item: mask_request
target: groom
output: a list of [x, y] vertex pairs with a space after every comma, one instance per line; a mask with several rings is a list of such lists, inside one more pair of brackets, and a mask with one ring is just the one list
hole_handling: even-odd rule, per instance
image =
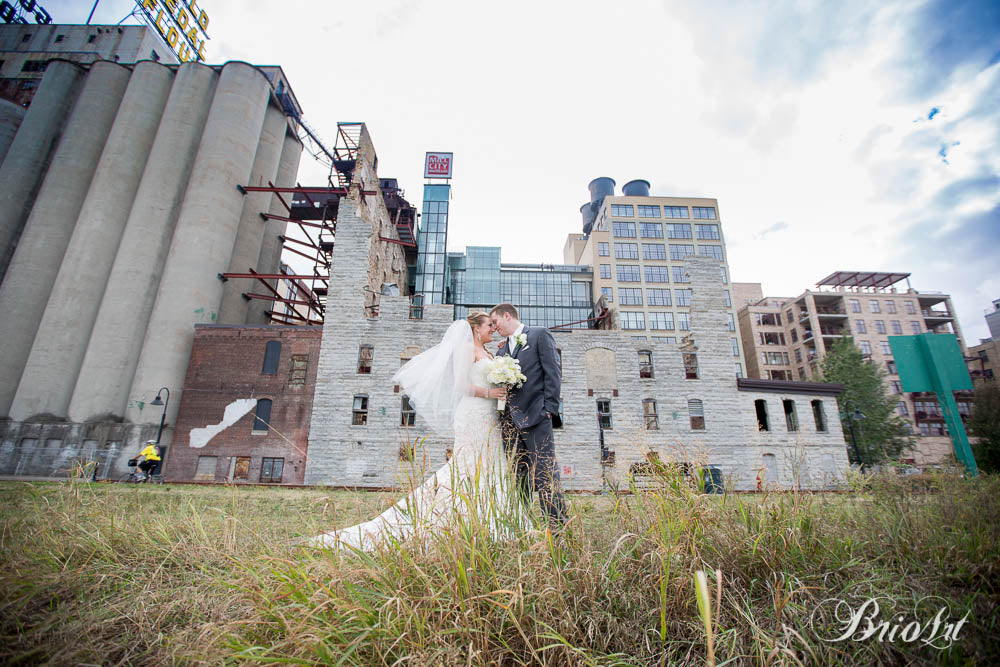
[[555, 342], [550, 332], [545, 327], [527, 327], [520, 322], [518, 310], [512, 304], [505, 303], [494, 306], [489, 315], [493, 330], [502, 336], [497, 356], [510, 356], [517, 360], [526, 379], [523, 386], [509, 391], [504, 414], [504, 446], [514, 465], [518, 487], [524, 499], [529, 499], [532, 491], [538, 494], [541, 506], [553, 530], [558, 530], [566, 522], [566, 508], [560, 481], [553, 440], [553, 425], [562, 426], [559, 411], [561, 375]]

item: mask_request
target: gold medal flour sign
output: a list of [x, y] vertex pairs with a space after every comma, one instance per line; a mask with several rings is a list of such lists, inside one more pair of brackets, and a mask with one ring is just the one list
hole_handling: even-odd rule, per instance
[[209, 23], [209, 16], [199, 5], [197, 0], [136, 0], [136, 4], [140, 8], [147, 23], [156, 29], [181, 62], [205, 61], [204, 44], [208, 39], [207, 30]]

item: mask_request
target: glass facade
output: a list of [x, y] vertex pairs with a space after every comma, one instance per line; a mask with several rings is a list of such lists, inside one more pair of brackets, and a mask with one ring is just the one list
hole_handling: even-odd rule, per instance
[[446, 302], [446, 254], [450, 185], [426, 184], [424, 188], [424, 194], [421, 221], [417, 236], [418, 251], [415, 284], [415, 293], [424, 296], [424, 303], [442, 304]]

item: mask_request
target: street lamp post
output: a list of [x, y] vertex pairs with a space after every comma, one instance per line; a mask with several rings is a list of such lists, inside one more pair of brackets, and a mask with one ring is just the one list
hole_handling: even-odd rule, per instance
[[864, 470], [864, 462], [858, 447], [853, 426], [853, 422], [867, 418], [860, 410], [855, 407], [852, 413], [845, 412], [841, 413], [842, 420], [847, 420], [849, 431], [851, 438], [854, 452], [862, 473]]
[[[156, 439], [157, 446], [159, 447], [165, 422], [165, 417], [169, 400], [169, 389], [163, 386], [158, 392], [154, 400], [149, 404], [157, 406], [163, 405], [163, 409]], [[166, 391], [166, 400], [161, 400], [161, 394]]]

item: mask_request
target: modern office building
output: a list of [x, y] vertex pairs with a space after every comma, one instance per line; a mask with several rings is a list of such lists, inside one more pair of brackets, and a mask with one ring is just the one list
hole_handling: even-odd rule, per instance
[[[965, 343], [949, 296], [940, 292], [918, 291], [910, 286], [909, 273], [837, 271], [817, 282], [816, 290], [808, 290], [796, 297], [767, 297], [739, 308], [739, 321], [749, 377], [775, 380], [820, 381], [820, 360], [842, 336], [851, 336], [866, 358], [887, 372], [888, 390], [898, 397], [897, 414], [913, 425], [913, 434], [937, 439], [921, 442], [916, 455], [924, 462], [931, 462], [952, 451], [943, 419], [933, 393], [903, 393], [888, 339], [889, 335], [910, 335], [928, 332], [955, 334], [963, 351]], [[956, 398], [962, 417], [969, 415], [971, 402], [967, 393], [960, 393]]]
[[570, 234], [564, 247], [564, 262], [594, 267], [593, 297], [604, 299], [616, 318], [618, 327], [635, 340], [679, 344], [691, 328], [691, 284], [683, 263], [685, 258], [694, 255], [711, 257], [717, 261], [722, 282], [727, 325], [731, 335], [734, 369], [737, 377], [743, 377], [745, 366], [736, 323], [722, 223], [717, 200], [708, 198], [650, 196], [648, 180], [634, 180], [624, 185], [621, 195], [615, 195], [615, 180], [603, 176], [589, 183], [590, 201], [581, 207], [584, 234]]
[[500, 247], [466, 247], [466, 253], [448, 253], [448, 303], [455, 304], [455, 319], [462, 319], [472, 310], [488, 311], [495, 305], [502, 302], [513, 303], [519, 310], [521, 321], [530, 326], [544, 326], [548, 328], [596, 328], [592, 299], [592, 270], [589, 266], [544, 264], [502, 264]]
[[422, 207], [422, 214], [417, 234], [417, 244], [418, 248], [415, 272], [414, 294], [420, 296], [424, 304], [440, 304], [447, 303], [447, 239], [451, 191], [450, 184], [429, 183], [424, 185], [424, 193]]

